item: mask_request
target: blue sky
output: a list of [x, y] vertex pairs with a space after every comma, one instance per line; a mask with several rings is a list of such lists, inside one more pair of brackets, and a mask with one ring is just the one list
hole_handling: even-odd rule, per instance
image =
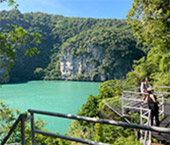
[[[66, 16], [71, 17], [82, 17], [101, 18], [110, 18], [125, 19], [126, 15], [128, 11], [131, 7], [133, 0], [16, 0], [19, 5], [19, 8], [18, 8], [22, 13], [29, 12], [38, 12], [36, 11], [44, 12], [50, 14], [57, 14]], [[1, 3], [0, 6], [0, 11], [3, 10], [9, 10], [13, 8], [9, 7], [8, 6], [6, 3]]]

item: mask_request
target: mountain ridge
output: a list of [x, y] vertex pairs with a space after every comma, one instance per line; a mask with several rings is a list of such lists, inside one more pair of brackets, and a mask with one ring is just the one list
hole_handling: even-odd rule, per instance
[[[1, 27], [0, 32], [4, 32], [10, 29], [10, 24], [12, 24], [20, 26], [27, 30], [30, 33], [34, 32], [35, 33], [39, 32], [42, 36], [42, 43], [38, 47], [40, 54], [31, 58], [24, 56], [21, 48], [17, 48], [17, 57], [14, 65], [12, 68], [10, 75], [10, 82], [26, 81], [30, 80], [34, 80], [38, 79], [39, 80], [43, 79], [48, 80], [66, 79], [77, 80], [86, 80], [93, 81], [92, 76], [87, 76], [87, 80], [82, 76], [86, 74], [75, 72], [75, 73], [79, 74], [79, 78], [75, 76], [71, 78], [64, 78], [60, 69], [61, 65], [60, 61], [62, 60], [62, 46], [69, 42], [67, 40], [81, 35], [81, 33], [87, 34], [87, 31], [91, 30], [91, 33], [95, 32], [97, 36], [98, 35], [96, 32], [102, 29], [113, 28], [118, 29], [124, 31], [129, 31], [129, 36], [130, 34], [132, 38], [131, 28], [126, 24], [125, 20], [111, 19], [103, 19], [81, 18], [70, 18], [59, 15], [52, 15], [39, 12], [35, 13], [26, 13], [22, 14], [19, 10], [13, 10], [7, 11], [0, 12], [1, 20]], [[136, 59], [138, 59], [144, 55], [143, 49], [140, 45], [141, 54], [136, 58], [131, 58], [131, 63]], [[115, 78], [120, 78], [125, 77], [125, 74], [132, 68], [132, 64], [128, 66], [130, 68], [122, 75]], [[82, 47], [85, 49], [76, 49], [83, 53], [86, 48]], [[100, 81], [108, 80], [107, 79], [96, 79]], [[108, 79], [112, 79], [114, 77], [108, 77]], [[137, 44], [135, 38], [133, 38], [136, 44]], [[101, 43], [106, 40], [100, 40]], [[108, 47], [116, 47], [111, 45]], [[98, 37], [102, 37], [101, 33], [100, 36]], [[74, 41], [78, 44], [79, 42]], [[95, 35], [91, 37], [96, 37]], [[80, 41], [82, 43], [86, 43], [81, 41]], [[97, 68], [98, 66], [93, 67]], [[102, 45], [99, 47], [103, 47]], [[102, 49], [106, 49], [105, 47]], [[110, 74], [113, 72], [109, 72]]]

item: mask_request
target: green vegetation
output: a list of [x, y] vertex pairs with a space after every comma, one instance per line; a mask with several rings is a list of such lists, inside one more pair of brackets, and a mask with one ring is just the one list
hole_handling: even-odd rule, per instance
[[[9, 30], [2, 31], [3, 29], [1, 26], [0, 31], [0, 65], [1, 69], [0, 78], [0, 82], [6, 82], [8, 81], [8, 77], [12, 67], [13, 66], [17, 56], [18, 50], [22, 56], [26, 56], [29, 55], [29, 57], [30, 57], [39, 53], [38, 49], [37, 51], [37, 46], [40, 42], [41, 38], [41, 35], [38, 33], [28, 33], [26, 30], [19, 26], [13, 25], [11, 22], [10, 24], [8, 23]], [[16, 7], [18, 6], [16, 2], [12, 0], [2, 0], [1, 2], [8, 2], [10, 6], [14, 6]], [[1, 23], [3, 19], [0, 14], [0, 17]], [[29, 42], [30, 46], [27, 45]], [[3, 24], [6, 26], [7, 26], [7, 24]]]
[[[17, 110], [10, 109], [8, 105], [7, 106], [4, 102], [0, 102], [0, 120], [1, 124], [0, 129], [0, 143], [3, 139], [5, 135], [6, 136], [9, 130], [18, 116], [19, 116], [20, 112]], [[45, 136], [36, 134], [36, 144], [39, 145], [58, 145], [58, 144], [62, 145], [62, 140], [56, 138], [50, 137]], [[15, 131], [9, 139], [8, 141], [9, 145], [11, 143], [21, 143], [21, 137], [20, 139], [21, 133], [21, 125], [19, 122], [19, 124]], [[25, 125], [25, 133], [26, 145], [28, 145], [32, 144], [31, 141], [31, 129], [29, 125], [28, 126], [29, 122], [26, 122]], [[48, 130], [42, 128], [47, 124], [39, 118], [35, 121], [35, 126], [36, 128], [41, 130], [48, 131]]]
[[[108, 80], [116, 78], [121, 78], [125, 77], [126, 73], [131, 70], [132, 66], [133, 60], [137, 60], [145, 55], [141, 47], [137, 46], [136, 40], [135, 40], [129, 27], [125, 27], [123, 28], [100, 28], [86, 31], [82, 32], [75, 36], [67, 40], [62, 46], [62, 54], [61, 61], [65, 66], [68, 61], [72, 62], [73, 68], [71, 71], [72, 77], [71, 79], [79, 79], [77, 76], [77, 68], [79, 68], [82, 63], [80, 75], [88, 76], [86, 80], [101, 81], [101, 77], [105, 78], [102, 80]], [[70, 69], [68, 67], [68, 72]], [[67, 71], [67, 68], [64, 69]]]
[[[131, 129], [107, 125], [96, 124], [78, 121], [73, 121], [69, 128], [68, 129], [68, 135], [81, 138], [94, 140], [99, 142], [103, 142], [105, 143], [121, 145], [126, 143], [127, 144], [131, 142], [132, 144], [133, 145], [139, 145], [141, 144], [135, 137], [133, 129]], [[105, 99], [109, 100], [113, 100], [120, 96], [122, 91], [125, 89], [128, 89], [127, 85], [125, 81], [115, 80], [111, 80], [113, 81], [107, 81], [101, 84], [99, 92], [97, 96], [93, 96], [91, 95], [89, 96], [87, 101], [78, 112], [78, 115], [97, 118], [104, 118], [122, 121], [124, 121], [123, 119], [119, 117], [105, 105], [102, 101]], [[75, 143], [67, 141], [67, 142], [64, 143], [67, 145], [73, 144], [71, 145], [77, 145], [77, 143]]]
[[[82, 72], [78, 75], [74, 75], [71, 79], [80, 80], [93, 80], [102, 74], [108, 74], [104, 77], [107, 79], [120, 78], [125, 77], [126, 73], [131, 70], [132, 66], [133, 60], [137, 60], [146, 54], [142, 51], [146, 51], [140, 45], [136, 46], [137, 43], [135, 39], [132, 34], [131, 28], [126, 24], [125, 20], [109, 19], [102, 19], [80, 18], [69, 18], [58, 15], [50, 15], [38, 12], [39, 13], [28, 13], [22, 14], [16, 9], [9, 11], [0, 11], [1, 22], [1, 26], [0, 31], [4, 33], [11, 29], [10, 24], [16, 25], [25, 29], [30, 36], [32, 32], [33, 33], [38, 33], [42, 35], [42, 43], [38, 45], [39, 54], [31, 58], [23, 55], [22, 46], [17, 46], [17, 50], [15, 63], [11, 70], [10, 77], [11, 82], [32, 80], [35, 79], [40, 79], [51, 80], [62, 79], [63, 75], [60, 70], [60, 63], [62, 59], [63, 55], [63, 50], [66, 54], [68, 50], [67, 47], [70, 46], [72, 56], [76, 56], [75, 61], [82, 56], [85, 57], [87, 62], [83, 63], [89, 65], [91, 62], [94, 69], [88, 75], [86, 71]], [[104, 51], [103, 63], [98, 57], [95, 61], [94, 59], [99, 52], [101, 54]], [[34, 45], [27, 43], [26, 48], [34, 48]], [[95, 51], [86, 49], [92, 45]], [[43, 72], [38, 73], [37, 68], [42, 68]], [[122, 66], [125, 62], [127, 65], [126, 67]], [[81, 77], [79, 75], [84, 75], [85, 77]], [[123, 59], [117, 59], [121, 57]], [[74, 67], [78, 69], [78, 66]]]
[[[126, 81], [109, 81], [102, 83], [99, 92], [98, 96], [89, 96], [86, 104], [84, 104], [78, 114], [81, 115], [93, 117], [107, 118], [117, 120], [122, 120], [101, 103], [103, 99], [112, 100], [116, 99], [121, 93], [128, 85], [132, 85], [134, 87], [139, 86], [140, 82], [142, 78], [148, 76], [151, 80], [152, 85], [170, 85], [170, 63], [169, 65], [170, 59], [170, 28], [170, 1], [163, 1], [159, 0], [151, 1], [153, 0], [143, 1], [141, 0], [137, 1], [135, 0], [132, 8], [129, 12], [127, 16], [127, 20], [132, 26], [135, 35], [140, 43], [141, 43], [145, 46], [150, 48], [145, 50], [148, 51], [147, 56], [142, 58], [139, 61], [135, 61], [134, 70], [128, 73]], [[129, 134], [132, 133], [132, 135], [126, 136], [126, 130], [122, 131], [120, 127], [108, 127], [96, 125], [91, 125], [84, 124], [80, 122], [73, 122], [70, 128], [69, 134], [72, 135], [81, 137], [84, 136], [96, 140], [100, 140], [115, 144], [141, 144], [138, 142], [133, 142], [136, 138], [134, 135], [132, 130], [129, 130]], [[81, 132], [85, 127], [88, 133], [83, 133]], [[104, 130], [110, 133], [108, 134], [104, 134]], [[103, 134], [106, 140], [103, 140]]]
[[[127, 74], [127, 79], [123, 81], [119, 80], [113, 80], [102, 83], [100, 87], [99, 94], [95, 96], [90, 95], [87, 101], [78, 112], [78, 115], [100, 118], [105, 118], [117, 120], [123, 120], [103, 104], [102, 100], [113, 100], [119, 97], [124, 89], [127, 89], [128, 85], [138, 86], [141, 78], [148, 76], [154, 85], [170, 85], [170, 48], [169, 50], [170, 42], [170, 0], [163, 1], [161, 0], [149, 0], [145, 1], [141, 0], [134, 0], [133, 6], [127, 16], [127, 21], [131, 25], [138, 42], [143, 44], [147, 49], [142, 51], [148, 52], [146, 56], [135, 62], [134, 66], [134, 70]], [[65, 18], [61, 16], [53, 16], [39, 13], [33, 14], [24, 14], [22, 16], [33, 22], [24, 24], [25, 27], [31, 24], [32, 28], [30, 32], [42, 31], [43, 34], [48, 31], [43, 31], [38, 26], [40, 25], [46, 29], [53, 27], [52, 32], [55, 32], [55, 40], [51, 34], [50, 39], [55, 42], [54, 44], [56, 49], [52, 49], [54, 53], [51, 57], [51, 62], [43, 66], [38, 66], [35, 72], [36, 73], [44, 75], [48, 79], [54, 79], [60, 76], [58, 69], [59, 69], [59, 61], [60, 55], [64, 50], [68, 52], [68, 47], [72, 46], [71, 55], [77, 58], [90, 54], [86, 48], [89, 43], [93, 43], [94, 45], [105, 46], [103, 52], [107, 54], [111, 52], [114, 52], [116, 47], [109, 47], [116, 45], [117, 42], [120, 47], [115, 51], [119, 51], [128, 49], [128, 51], [121, 51], [120, 56], [130, 53], [129, 42], [136, 46], [136, 41], [132, 39], [132, 35], [124, 35], [128, 33], [120, 31], [122, 29], [126, 30], [127, 26], [124, 22], [117, 20], [102, 20], [73, 18], [71, 19]], [[85, 122], [73, 121], [69, 128], [67, 135], [83, 138], [119, 145], [125, 144], [140, 145], [139, 141], [136, 141], [136, 138], [132, 129], [125, 129], [121, 127], [109, 126], [97, 124], [88, 124]], [[8, 111], [1, 102], [1, 112], [0, 116], [4, 114], [4, 111], [7, 115], [3, 119], [10, 114], [16, 114], [12, 111]], [[68, 141], [62, 141], [58, 142], [54, 138], [53, 143], [73, 145], [78, 143], [72, 143]], [[55, 26], [53, 26], [51, 22], [48, 28], [45, 24], [47, 18], [51, 20], [51, 16], [54, 20]], [[100, 63], [99, 60], [92, 57], [86, 63]], [[15, 117], [11, 115], [12, 119], [7, 119], [7, 124]], [[67, 31], [62, 31], [61, 27], [68, 28]], [[120, 35], [120, 41], [113, 37]], [[85, 76], [80, 75], [77, 77], [84, 79]], [[9, 16], [10, 12], [4, 12]], [[25, 19], [18, 19], [25, 22]], [[40, 15], [44, 15], [44, 18], [40, 17]], [[110, 28], [100, 28], [104, 26]], [[60, 32], [64, 33], [61, 37]], [[45, 38], [43, 41], [48, 42]], [[50, 33], [46, 33], [45, 37]], [[40, 47], [44, 47], [45, 43]], [[38, 19], [42, 19], [45, 21], [42, 21]], [[44, 69], [47, 65], [49, 66], [45, 69]], [[113, 21], [114, 25], [111, 25]], [[71, 32], [69, 28], [72, 28]], [[84, 42], [83, 39], [87, 39]], [[101, 39], [103, 41], [97, 41]], [[108, 65], [105, 62], [104, 65]], [[17, 140], [17, 137], [13, 138]]]
[[137, 37], [138, 41], [142, 42], [145, 45], [150, 47], [150, 51], [148, 53], [146, 57], [144, 57], [138, 61], [135, 62], [134, 71], [130, 72], [128, 75], [128, 80], [133, 84], [138, 84], [142, 77], [147, 76], [152, 80], [154, 85], [169, 85], [170, 83], [170, 28], [170, 2], [169, 0], [165, 1], [157, 0], [151, 1], [153, 0], [144, 1], [140, 0], [138, 1], [134, 1], [133, 6], [133, 7], [129, 12], [127, 16], [127, 21], [131, 24], [134, 31], [134, 35]]

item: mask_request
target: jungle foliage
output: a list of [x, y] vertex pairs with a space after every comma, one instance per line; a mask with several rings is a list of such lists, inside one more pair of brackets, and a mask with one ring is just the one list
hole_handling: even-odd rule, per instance
[[133, 61], [139, 59], [145, 55], [144, 50], [141, 44], [137, 44], [136, 40], [133, 36], [132, 32], [129, 26], [121, 28], [105, 28], [105, 27], [92, 30], [84, 31], [69, 39], [62, 45], [62, 62], [64, 63], [72, 59], [73, 63], [73, 67], [76, 67], [72, 72], [75, 77], [72, 79], [78, 80], [82, 80], [77, 72], [74, 74], [75, 71], [78, 66], [76, 62], [82, 63], [81, 72], [82, 75], [86, 76], [87, 80], [100, 81], [100, 77], [106, 78], [103, 80], [120, 79], [125, 78], [126, 75], [132, 68]]
[[133, 84], [138, 84], [142, 77], [147, 76], [152, 80], [153, 84], [158, 85], [169, 85], [170, 83], [170, 28], [170, 0], [163, 1], [161, 0], [153, 0], [155, 1], [149, 0], [145, 1], [139, 0], [135, 0], [132, 8], [127, 15], [127, 22], [131, 25], [134, 32], [134, 35], [137, 37], [138, 41], [142, 42], [143, 44], [150, 47], [150, 51], [148, 52], [147, 56], [142, 58], [138, 61], [135, 61], [134, 70], [128, 74], [128, 80]]
[[[127, 22], [131, 25], [134, 32], [134, 36], [139, 40], [137, 41], [141, 43], [145, 46], [150, 48], [149, 49], [146, 57], [141, 58], [139, 61], [135, 61], [134, 66], [134, 70], [127, 74], [127, 79], [120, 83], [113, 81], [108, 81], [101, 84], [100, 90], [98, 96], [89, 96], [87, 103], [83, 105], [81, 111], [80, 109], [79, 114], [84, 115], [88, 114], [88, 116], [95, 117], [97, 116], [107, 118], [114, 117], [117, 115], [113, 115], [109, 109], [108, 113], [104, 108], [100, 94], [104, 99], [106, 95], [107, 100], [110, 98], [114, 100], [121, 94], [121, 90], [126, 88], [127, 86], [132, 85], [129, 87], [135, 87], [140, 85], [140, 82], [143, 77], [149, 77], [150, 81], [153, 85], [165, 85], [169, 86], [170, 84], [170, 41], [170, 0], [165, 1], [159, 0], [149, 0], [145, 1], [141, 0], [134, 0], [132, 7], [132, 9], [128, 12], [127, 17]], [[139, 143], [131, 141], [134, 137], [134, 135], [126, 137], [124, 137], [126, 130], [123, 134], [122, 132], [119, 138], [117, 139], [118, 143], [116, 141], [112, 141], [113, 138], [108, 140], [108, 142], [116, 144], [128, 144], [130, 138], [130, 145], [131, 144], [139, 144]], [[98, 134], [100, 131], [100, 135], [97, 135], [96, 139], [102, 140], [102, 135], [105, 133], [100, 130], [103, 130], [104, 126], [98, 128], [92, 125], [93, 126], [89, 126], [89, 130], [91, 135], [90, 139], [91, 138], [96, 135], [95, 128], [99, 129], [97, 132]], [[71, 128], [70, 134], [76, 135], [80, 135], [80, 132], [73, 129], [77, 127], [82, 129], [87, 127], [86, 125], [78, 123], [73, 122], [70, 128]], [[122, 131], [120, 130], [114, 132], [113, 136]], [[122, 84], [126, 84], [124, 88], [121, 89]], [[112, 132], [113, 127], [112, 130], [110, 127], [109, 132]], [[105, 113], [109, 116], [104, 117]], [[114, 118], [115, 120], [118, 119], [120, 120], [120, 118]], [[94, 129], [91, 132], [90, 129]], [[112, 115], [110, 116], [108, 114]]]
[[[87, 55], [86, 47], [89, 42], [92, 45], [96, 46], [96, 50], [101, 48], [109, 50], [105, 52], [110, 58], [111, 63], [106, 64], [106, 69], [103, 65], [104, 70], [108, 73], [110, 79], [113, 78], [119, 78], [124, 77], [127, 72], [131, 70], [132, 66], [133, 60], [137, 60], [145, 55], [145, 49], [143, 49], [141, 45], [137, 45], [136, 39], [132, 35], [131, 27], [128, 26], [125, 20], [111, 19], [103, 19], [81, 18], [70, 18], [59, 15], [51, 15], [39, 12], [35, 13], [26, 13], [22, 14], [16, 9], [9, 11], [0, 11], [1, 23], [0, 32], [5, 33], [12, 29], [10, 24], [15, 25], [27, 31], [28, 35], [39, 33], [41, 36], [42, 34], [41, 42], [38, 47], [39, 54], [33, 57], [24, 56], [23, 50], [21, 48], [24, 46], [15, 46], [15, 49], [18, 50], [16, 54], [15, 64], [12, 68], [10, 75], [10, 81], [12, 82], [33, 80], [34, 79], [39, 79], [52, 80], [61, 79], [60, 66], [60, 62], [62, 54], [63, 48], [70, 44], [71, 45], [75, 45], [75, 47], [72, 47], [72, 54], [81, 57], [85, 52]], [[120, 65], [127, 61], [128, 66], [124, 68], [123, 66], [119, 69], [123, 71], [120, 75], [116, 74], [115, 77], [110, 77], [113, 69], [116, 69], [116, 66], [118, 65], [115, 54], [113, 57], [108, 53], [113, 50], [119, 54], [119, 58], [123, 55], [128, 57], [124, 58], [125, 62], [120, 62]], [[25, 48], [34, 48], [34, 45], [28, 42]], [[86, 78], [78, 76], [78, 77], [74, 79], [84, 79]], [[85, 42], [81, 41], [83, 36], [86, 38]], [[102, 67], [97, 64], [96, 69]], [[108, 69], [107, 68], [109, 65], [114, 67]], [[122, 40], [122, 43], [119, 41]]]
[[[127, 74], [127, 80], [113, 80], [104, 82], [101, 84], [99, 92], [97, 96], [90, 95], [87, 101], [78, 112], [78, 115], [89, 116], [87, 117], [105, 118], [117, 120], [122, 120], [118, 116], [103, 104], [103, 99], [109, 100], [113, 100], [119, 97], [124, 89], [128, 89], [129, 85], [136, 86], [140, 85], [140, 80], [144, 77], [148, 76], [151, 80], [154, 85], [170, 85], [170, 63], [169, 65], [170, 59], [170, 4], [169, 0], [164, 1], [160, 0], [149, 0], [145, 1], [141, 0], [134, 0], [132, 8], [127, 15], [127, 19], [128, 23], [133, 27], [134, 34], [138, 41], [147, 47], [149, 47], [149, 49], [146, 57], [141, 58], [139, 61], [135, 61], [134, 70]], [[97, 124], [89, 124], [82, 122], [74, 121], [70, 126], [67, 134], [72, 136], [84, 138], [119, 145], [127, 144], [138, 145], [140, 144], [135, 138], [133, 130], [129, 129], [125, 129], [120, 127], [108, 126]], [[62, 144], [75, 144], [63, 140]], [[4, 114], [4, 109], [1, 102], [1, 107]], [[40, 68], [39, 70], [41, 73], [42, 71]], [[9, 112], [5, 110], [6, 114]]]

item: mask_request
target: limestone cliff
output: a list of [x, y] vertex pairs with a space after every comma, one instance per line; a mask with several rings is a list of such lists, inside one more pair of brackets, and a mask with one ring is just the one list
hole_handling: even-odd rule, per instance
[[[38, 46], [39, 54], [31, 58], [24, 55], [22, 46], [17, 46], [16, 59], [10, 73], [10, 82], [16, 82], [34, 80], [54, 80], [63, 79], [78, 80], [101, 81], [117, 78], [117, 79], [125, 77], [127, 72], [131, 70], [133, 61], [138, 59], [145, 55], [143, 48], [136, 46], [136, 40], [133, 36], [130, 27], [126, 24], [125, 20], [107, 19], [78, 18], [70, 18], [57, 15], [50, 15], [38, 12], [36, 13], [27, 13], [23, 14], [16, 10], [4, 11], [0, 12], [1, 22], [0, 33], [8, 32], [11, 29], [10, 24], [12, 24], [20, 26], [27, 30], [29, 34], [39, 32], [42, 36], [42, 43]], [[0, 68], [2, 74], [7, 74], [7, 69], [4, 68]], [[34, 47], [27, 43], [27, 47]]]
[[[77, 80], [81, 79], [82, 80], [89, 80], [98, 81], [102, 81], [106, 80], [106, 75], [102, 74], [102, 69], [99, 70], [97, 67], [103, 63], [104, 55], [104, 49], [101, 47], [96, 47], [89, 43], [87, 47], [87, 52], [89, 52], [89, 54], [87, 55], [85, 54], [80, 57], [78, 57], [72, 56], [71, 52], [72, 48], [70, 46], [65, 52], [64, 50], [63, 55], [60, 62], [60, 70], [62, 78], [62, 79]], [[100, 72], [100, 74], [98, 73], [96, 72]]]
[[137, 49], [136, 43], [132, 35], [125, 31], [124, 32], [119, 30], [111, 29], [100, 29], [95, 32], [89, 31], [79, 34], [73, 38], [69, 39], [64, 45], [63, 43], [63, 48], [62, 55], [60, 61], [60, 70], [62, 79], [77, 80], [100, 81], [105, 81], [105, 80], [125, 77], [126, 73], [132, 69], [133, 60], [138, 59], [145, 54], [138, 47]]

